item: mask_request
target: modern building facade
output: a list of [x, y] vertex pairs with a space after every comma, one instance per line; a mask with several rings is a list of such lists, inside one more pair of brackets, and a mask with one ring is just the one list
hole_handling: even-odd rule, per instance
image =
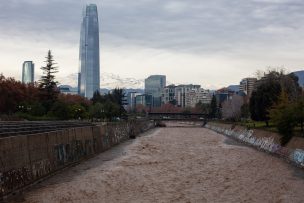
[[152, 95], [142, 94], [141, 95], [137, 95], [135, 99], [135, 106], [140, 105], [147, 107], [152, 107]]
[[136, 92], [129, 92], [127, 95], [127, 102], [130, 109], [131, 110], [133, 110], [136, 106], [136, 97], [143, 94]]
[[197, 100], [196, 95], [197, 89], [191, 89], [189, 92], [188, 90], [185, 96], [185, 107], [196, 107], [194, 106], [198, 103]]
[[257, 82], [257, 78], [244, 78], [240, 83], [239, 90], [245, 93], [246, 95], [250, 97], [251, 95], [253, 90], [254, 90], [256, 82]]
[[167, 86], [163, 89], [162, 98], [162, 104], [165, 104], [170, 103], [173, 105], [180, 107], [195, 107], [197, 103], [201, 102], [201, 103], [205, 104], [209, 104], [211, 103], [212, 95], [211, 95], [209, 90], [204, 89], [199, 86], [201, 85], [195, 85], [189, 84], [191, 85], [177, 85], [179, 86], [171, 85]]
[[170, 86], [166, 86], [163, 90], [162, 95], [162, 104], [165, 104], [170, 103], [174, 105], [176, 105], [175, 94], [175, 90], [176, 86], [174, 85], [168, 85]]
[[152, 75], [145, 79], [145, 93], [146, 95], [150, 95], [152, 96], [152, 100], [151, 107], [160, 107], [161, 105], [161, 100], [162, 92], [164, 88], [166, 85], [166, 76], [164, 75]]
[[26, 83], [24, 84], [30, 83], [34, 83], [34, 63], [31, 61], [26, 61], [23, 63], [22, 70], [22, 83]]
[[79, 94], [88, 98], [92, 98], [94, 93], [97, 91], [100, 91], [100, 66], [99, 43], [99, 26], [97, 6], [95, 4], [87, 5], [85, 9], [81, 26], [80, 47], [80, 53], [79, 57], [80, 59], [78, 79], [78, 90]]
[[179, 107], [183, 107], [183, 108], [189, 105], [191, 101], [189, 101], [194, 99], [189, 98], [190, 94], [190, 92], [192, 92], [191, 95], [193, 95], [193, 91], [195, 91], [201, 87], [200, 85], [195, 85], [189, 84], [191, 85], [180, 85], [176, 86], [175, 91], [175, 95], [176, 105]]
[[203, 89], [204, 88], [199, 88], [196, 92], [196, 103], [202, 102], [200, 103], [205, 104], [210, 104], [212, 99], [212, 96], [209, 90]]
[[60, 85], [58, 88], [61, 93], [65, 94], [76, 95], [78, 94], [76, 86], [75, 88], [68, 85]]

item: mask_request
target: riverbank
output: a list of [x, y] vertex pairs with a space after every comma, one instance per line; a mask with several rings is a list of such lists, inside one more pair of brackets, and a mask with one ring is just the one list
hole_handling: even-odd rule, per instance
[[[40, 184], [33, 190], [25, 194], [21, 200], [26, 202], [94, 202], [103, 203], [114, 202], [118, 203], [135, 202], [145, 203], [156, 202], [256, 202], [303, 202], [302, 188], [304, 187], [304, 171], [293, 167], [276, 157], [270, 156], [240, 144], [231, 139], [205, 128], [174, 127], [155, 129], [148, 134], [133, 141], [128, 141], [128, 145], [120, 145], [105, 153], [72, 168]], [[112, 159], [108, 158], [112, 154], [119, 154]]]
[[293, 137], [291, 141], [285, 146], [281, 146], [280, 141], [280, 135], [276, 133], [267, 131], [252, 129], [248, 129], [244, 127], [233, 124], [228, 124], [213, 122], [209, 122], [205, 127], [232, 138], [238, 141], [253, 147], [260, 150], [277, 155], [282, 158], [298, 166], [299, 167], [304, 168], [304, 139], [299, 137]]
[[144, 121], [132, 121], [112, 123], [105, 125], [96, 125], [80, 127], [74, 127], [62, 129], [50, 129], [44, 132], [34, 133], [31, 131], [27, 134], [17, 134], [13, 136], [5, 137], [0, 137], [0, 200], [5, 200], [31, 186], [53, 175], [57, 172], [95, 156], [125, 141], [151, 129], [154, 128], [154, 121], [142, 120]]

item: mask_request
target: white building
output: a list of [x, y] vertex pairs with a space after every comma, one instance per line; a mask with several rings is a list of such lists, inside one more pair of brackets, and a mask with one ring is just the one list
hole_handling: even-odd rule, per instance
[[202, 88], [197, 88], [199, 89], [193, 89], [186, 93], [186, 107], [194, 107], [200, 102], [204, 104], [210, 104], [211, 102], [212, 97], [211, 96], [209, 90], [206, 90]]
[[201, 88], [197, 90], [196, 95], [196, 102], [198, 103], [200, 102], [204, 104], [210, 104], [212, 99], [212, 95], [211, 95], [209, 90], [206, 90], [202, 88]]
[[199, 86], [201, 85], [195, 85], [189, 84], [191, 85], [177, 85], [179, 86], [171, 85], [167, 86], [163, 89], [162, 96], [162, 104], [165, 104], [170, 103], [175, 105], [179, 107], [195, 107], [197, 103], [202, 102], [200, 103], [206, 104], [210, 104], [211, 102], [212, 97], [209, 91], [204, 89]]
[[180, 85], [175, 88], [175, 98], [177, 106], [182, 107], [186, 107], [192, 105], [193, 101], [192, 97], [193, 93], [193, 91], [195, 91], [200, 88], [200, 85], [195, 85], [189, 84], [191, 85]]
[[185, 106], [188, 107], [195, 107], [197, 103], [197, 90], [199, 89], [192, 89], [186, 93], [185, 100]]

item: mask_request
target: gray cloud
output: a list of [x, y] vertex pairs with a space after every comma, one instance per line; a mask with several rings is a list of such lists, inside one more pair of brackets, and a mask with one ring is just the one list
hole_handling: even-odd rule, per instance
[[[114, 0], [104, 0], [99, 8], [101, 25], [102, 39], [106, 45], [135, 44], [156, 48], [172, 49], [183, 51], [200, 51], [205, 52], [230, 49], [243, 44], [250, 43], [280, 40], [281, 35], [286, 34], [285, 30], [303, 33], [303, 11], [304, 5], [301, 1], [265, 0], [259, 0], [243, 1], [239, 0], [227, 1], [223, 0], [207, 1], [187, 0], [189, 1], [157, 0], [151, 1], [147, 0], [137, 1], [126, 0], [122, 1]], [[1, 30], [6, 30], [0, 34], [23, 36], [27, 34], [38, 41], [50, 37], [69, 43], [78, 43], [81, 12], [84, 2], [68, 0], [63, 1], [55, 0], [13, 0], [1, 3], [2, 11], [0, 21]]]
[[[102, 50], [115, 52], [126, 51], [131, 47], [141, 49], [163, 50], [167, 52], [188, 54], [205, 57], [218, 55], [222, 57], [227, 57], [229, 61], [243, 60], [244, 65], [255, 60], [260, 62], [253, 65], [257, 66], [266, 66], [275, 64], [297, 66], [301, 64], [300, 50], [304, 50], [304, 45], [302, 38], [304, 31], [303, 27], [304, 23], [304, 2], [300, 0], [219, 0], [207, 1], [189, 0], [185, 1], [177, 0], [102, 0], [92, 0], [99, 5], [101, 32], [101, 44]], [[82, 9], [87, 0], [78, 1], [72, 0], [0, 0], [0, 29], [0, 40], [11, 38], [40, 43], [46, 42], [51, 45], [63, 45], [77, 50], [79, 39], [79, 33]], [[286, 63], [282, 64], [283, 59]]]

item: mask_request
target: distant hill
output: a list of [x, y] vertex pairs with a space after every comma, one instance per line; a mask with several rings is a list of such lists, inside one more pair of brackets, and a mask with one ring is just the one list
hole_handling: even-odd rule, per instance
[[293, 72], [299, 79], [299, 81], [298, 82], [301, 87], [304, 87], [304, 71], [295, 71], [297, 72]]

